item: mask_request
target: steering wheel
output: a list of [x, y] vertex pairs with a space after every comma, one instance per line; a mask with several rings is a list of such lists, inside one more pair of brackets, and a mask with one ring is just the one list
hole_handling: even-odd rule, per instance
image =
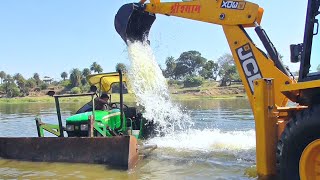
[[[110, 107], [113, 109], [120, 109], [120, 103], [118, 102], [114, 102], [110, 104]], [[125, 104], [123, 104], [124, 108], [128, 108], [129, 107]]]

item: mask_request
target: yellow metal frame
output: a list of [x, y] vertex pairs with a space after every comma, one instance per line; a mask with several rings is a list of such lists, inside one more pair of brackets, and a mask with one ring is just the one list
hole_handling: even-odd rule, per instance
[[317, 88], [320, 87], [320, 80], [312, 80], [314, 81], [301, 82], [294, 84], [290, 84], [282, 85], [280, 89], [282, 93], [283, 92], [288, 92], [297, 91], [305, 89]]
[[[320, 90], [320, 80], [312, 80], [314, 81], [301, 82], [294, 84], [289, 84], [283, 85], [280, 87], [280, 91], [287, 97], [292, 101], [295, 102], [299, 99], [296, 98], [299, 97], [301, 93], [302, 93], [311, 89], [316, 90], [316, 89]], [[309, 93], [307, 94], [310, 94], [310, 90]]]
[[275, 92], [274, 91], [274, 79], [259, 79], [254, 82], [255, 95], [254, 96], [254, 111], [255, 117], [256, 139], [256, 156], [257, 170], [259, 177], [271, 177], [276, 175], [276, 155], [277, 133], [277, 117], [275, 113], [276, 109], [274, 99]]

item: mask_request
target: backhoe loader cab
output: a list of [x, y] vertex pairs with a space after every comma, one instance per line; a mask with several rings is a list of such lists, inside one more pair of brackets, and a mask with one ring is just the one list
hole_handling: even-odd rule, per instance
[[291, 61], [295, 62], [299, 61], [301, 62], [300, 66], [299, 81], [307, 81], [320, 79], [320, 73], [317, 73], [317, 68], [320, 64], [319, 58], [320, 58], [318, 49], [320, 48], [320, 38], [318, 34], [319, 30], [319, 23], [318, 19], [320, 14], [319, 7], [320, 2], [316, 0], [309, 0], [308, 3], [305, 26], [305, 32], [303, 42], [302, 44], [292, 45], [290, 46], [291, 54]]
[[[302, 44], [291, 45], [291, 62], [300, 62], [299, 81], [295, 80], [282, 63], [275, 47], [265, 31], [260, 25], [264, 10], [256, 4], [248, 1], [216, 0], [199, 0], [168, 2], [161, 2], [161, 0], [152, 0], [148, 3], [144, 0], [137, 3], [130, 3], [122, 6], [115, 17], [115, 28], [124, 41], [145, 41], [150, 29], [156, 14], [173, 16], [221, 25], [225, 34], [237, 68], [253, 111], [256, 129], [256, 156], [257, 170], [259, 177], [272, 177], [277, 176], [281, 179], [320, 179], [319, 171], [320, 155], [320, 120], [319, 116], [320, 110], [320, 74], [315, 72], [320, 61], [319, 47], [314, 44], [320, 43], [318, 35], [319, 24], [317, 19], [319, 12], [319, 0], [308, 0], [308, 4], [306, 16], [304, 40]], [[253, 28], [267, 52], [258, 49], [246, 32], [246, 28]], [[287, 106], [289, 100], [298, 104], [295, 108]]]

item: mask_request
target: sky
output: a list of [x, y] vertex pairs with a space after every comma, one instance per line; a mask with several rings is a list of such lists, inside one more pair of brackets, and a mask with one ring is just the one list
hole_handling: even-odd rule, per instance
[[[104, 72], [115, 71], [116, 63], [123, 63], [129, 65], [128, 55], [126, 49], [126, 45], [114, 29], [114, 15], [123, 4], [138, 1], [122, 0], [28, 0], [0, 0], [0, 71], [4, 71], [8, 74], [20, 73], [26, 77], [31, 77], [36, 71], [41, 77], [48, 76], [57, 80], [61, 79], [60, 74], [64, 71], [69, 73], [72, 68], [77, 68], [81, 70], [88, 67], [95, 61], [103, 66]], [[169, 16], [158, 15], [152, 27], [149, 36], [154, 53], [159, 64], [164, 67], [166, 57], [171, 56], [178, 58], [183, 51], [196, 50], [209, 60], [216, 60], [225, 53], [231, 53], [221, 26], [212, 24]], [[284, 63], [288, 65], [293, 72], [298, 70], [300, 64], [291, 64], [289, 44], [301, 43], [303, 39], [306, 8], [307, 1], [289, 0], [274, 1], [260, 0], [252, 0], [251, 2], [256, 3], [265, 10], [261, 25], [265, 29], [276, 48], [284, 57]], [[248, 30], [251, 37], [256, 44], [261, 46], [252, 28]]]

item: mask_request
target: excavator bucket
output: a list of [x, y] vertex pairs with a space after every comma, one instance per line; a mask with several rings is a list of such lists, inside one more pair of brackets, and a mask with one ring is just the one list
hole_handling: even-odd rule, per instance
[[142, 4], [138, 3], [130, 3], [122, 6], [116, 14], [114, 24], [115, 24], [115, 28], [118, 33], [125, 42], [126, 43], [129, 41], [133, 42], [136, 41], [146, 41], [151, 27], [155, 19], [156, 19], [155, 14], [150, 13], [143, 10], [144, 9]]

